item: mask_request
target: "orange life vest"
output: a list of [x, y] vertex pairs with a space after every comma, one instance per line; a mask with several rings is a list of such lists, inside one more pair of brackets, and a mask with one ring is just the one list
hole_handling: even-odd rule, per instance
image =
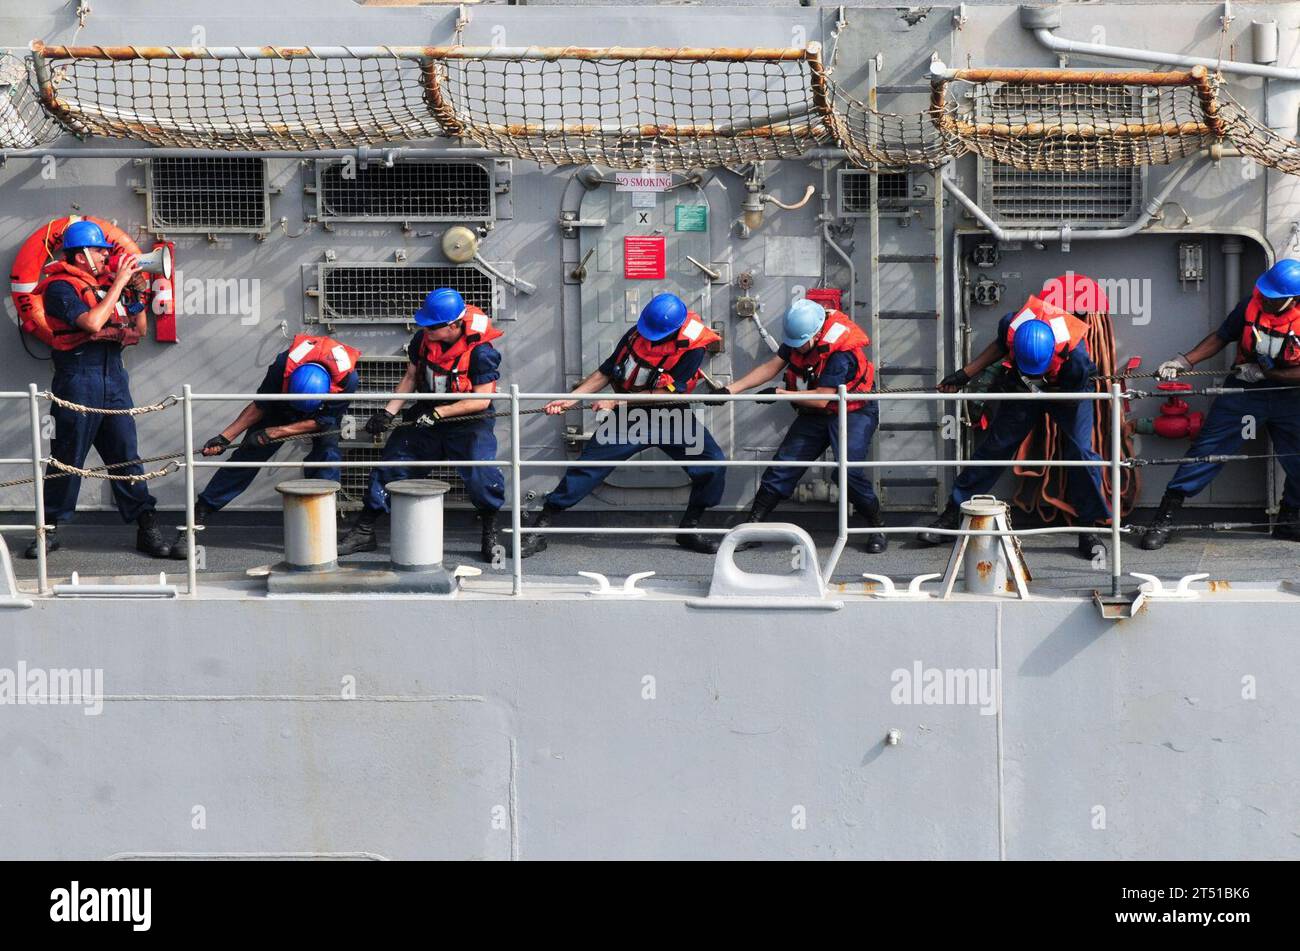
[[617, 392], [628, 393], [662, 390], [691, 393], [702, 378], [702, 373], [695, 373], [684, 387], [678, 388], [671, 375], [671, 371], [687, 352], [707, 347], [721, 338], [709, 328], [698, 314], [688, 311], [686, 319], [676, 334], [657, 341], [647, 340], [634, 329], [615, 354], [612, 385]]
[[[134, 320], [128, 317], [124, 304], [119, 297], [114, 314], [98, 332], [89, 332], [47, 312], [45, 318], [52, 335], [51, 347], [60, 351], [71, 351], [90, 341], [119, 343], [122, 347], [138, 344], [140, 336], [134, 327]], [[56, 261], [43, 266], [41, 273], [43, 277], [31, 293], [40, 299], [51, 284], [61, 281], [70, 284], [84, 303], [92, 308], [99, 304], [105, 293], [99, 277], [88, 271], [64, 261]]]
[[479, 308], [468, 305], [463, 316], [463, 334], [449, 346], [433, 341], [425, 331], [421, 353], [420, 379], [424, 392], [439, 393], [470, 393], [474, 387], [470, 377], [470, 365], [474, 348], [502, 337], [503, 333], [492, 325], [487, 315]]
[[1262, 307], [1262, 295], [1254, 290], [1246, 307], [1245, 324], [1239, 344], [1236, 364], [1255, 362], [1260, 355], [1270, 358], [1278, 367], [1292, 367], [1300, 365], [1300, 305], [1296, 305], [1277, 315], [1266, 313]]
[[1071, 351], [1081, 345], [1087, 353], [1086, 337], [1090, 326], [1075, 316], [1036, 297], [1031, 295], [1022, 309], [1009, 324], [1005, 341], [1008, 353], [1002, 364], [1006, 368], [1013, 368], [1014, 339], [1016, 330], [1028, 320], [1038, 319], [1048, 324], [1055, 336], [1056, 346], [1052, 359], [1044, 376], [1047, 383], [1055, 382]]
[[304, 364], [315, 363], [324, 367], [331, 377], [330, 393], [341, 393], [344, 380], [355, 370], [361, 351], [324, 336], [300, 335], [293, 339], [286, 361], [282, 384], [282, 392], [288, 392], [290, 376]]
[[[832, 355], [841, 352], [849, 352], [854, 355], [857, 365], [856, 375], [846, 383], [848, 392], [870, 392], [874, 379], [874, 366], [867, 356], [866, 350], [870, 345], [869, 335], [840, 310], [829, 310], [821, 328], [814, 338], [814, 346], [807, 351], [792, 350], [785, 372], [785, 390], [808, 390], [817, 388], [819, 379]], [[821, 410], [809, 410], [800, 403], [793, 403], [797, 411], [838, 414], [838, 404], [833, 404]], [[849, 401], [847, 411], [855, 411], [867, 405], [865, 401]]]

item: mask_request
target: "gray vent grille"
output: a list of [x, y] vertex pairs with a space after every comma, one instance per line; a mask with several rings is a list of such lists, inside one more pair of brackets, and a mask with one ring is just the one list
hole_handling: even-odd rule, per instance
[[[393, 392], [404, 375], [409, 361], [403, 356], [383, 356], [373, 357], [360, 357], [357, 363], [358, 383], [357, 395], [369, 392]], [[352, 414], [362, 422], [385, 405], [386, 401], [376, 400], [367, 400], [359, 398], [352, 402]]]
[[269, 202], [265, 161], [257, 158], [161, 158], [148, 160], [147, 167], [146, 202], [150, 231], [172, 233], [265, 233], [269, 220]]
[[[870, 214], [870, 172], [859, 169], [841, 170], [839, 177], [839, 204], [841, 217], [854, 217]], [[877, 190], [881, 207], [905, 201], [913, 196], [910, 176], [907, 172], [883, 172], [878, 174]]]
[[318, 321], [328, 323], [410, 323], [413, 315], [429, 292], [440, 287], [450, 287], [459, 291], [467, 302], [492, 316], [494, 301], [494, 285], [490, 276], [471, 266], [384, 265], [327, 263], [319, 265], [317, 295], [319, 306]]
[[317, 165], [318, 217], [323, 220], [390, 221], [444, 221], [489, 220], [494, 217], [494, 184], [492, 174], [480, 164], [461, 162], [399, 161], [388, 167], [379, 163], [361, 164], [338, 161], [319, 161]]
[[[342, 467], [340, 480], [341, 486], [340, 495], [341, 507], [346, 510], [355, 510], [363, 504], [373, 469], [369, 467]], [[447, 481], [452, 488], [444, 498], [447, 503], [465, 503], [469, 501], [463, 481], [454, 467], [433, 466], [425, 477]], [[379, 447], [359, 446], [342, 448], [343, 459], [347, 462], [374, 462], [379, 460], [382, 451]]]

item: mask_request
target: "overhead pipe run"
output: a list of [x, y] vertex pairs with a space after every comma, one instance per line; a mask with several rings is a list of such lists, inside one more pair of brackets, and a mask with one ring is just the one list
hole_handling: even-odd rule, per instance
[[[1053, 31], [1061, 27], [1060, 7], [1020, 6], [1020, 22], [1023, 28], [1032, 32], [1037, 40], [1048, 49], [1061, 54], [1071, 53], [1154, 64], [1184, 66], [1205, 66], [1230, 74], [1294, 81], [1300, 81], [1300, 69], [1195, 56], [1174, 53], [1075, 41], [1056, 36]], [[1265, 30], [1255, 33], [1257, 45], [1262, 45], [1264, 49], [1257, 49], [1256, 60], [1268, 56], [1268, 39]], [[1276, 37], [1274, 37], [1272, 55], [1276, 58]]]

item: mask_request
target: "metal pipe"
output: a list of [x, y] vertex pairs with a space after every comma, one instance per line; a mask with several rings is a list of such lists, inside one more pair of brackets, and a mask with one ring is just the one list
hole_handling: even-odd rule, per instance
[[225, 158], [320, 159], [356, 158], [361, 163], [384, 160], [391, 155], [394, 159], [416, 158], [423, 159], [452, 158], [490, 158], [502, 156], [500, 152], [483, 148], [421, 148], [399, 147], [390, 149], [367, 147], [344, 149], [309, 149], [303, 150], [269, 149], [265, 150], [156, 147], [135, 146], [119, 148], [107, 147], [55, 147], [0, 150], [0, 158], [6, 161], [13, 159], [42, 159], [48, 156], [58, 159], [80, 159], [189, 158], [202, 157]]
[[1210, 154], [1204, 149], [1197, 157], [1184, 162], [1169, 177], [1159, 193], [1145, 204], [1141, 215], [1133, 222], [1123, 228], [1115, 229], [1073, 229], [1066, 227], [1051, 229], [1024, 229], [1004, 228], [996, 222], [947, 175], [943, 176], [943, 187], [999, 241], [1028, 241], [1033, 242], [1089, 240], [1115, 240], [1133, 236], [1151, 223], [1173, 191], [1193, 168], [1201, 164]]
[[538, 46], [507, 47], [477, 46], [216, 46], [194, 47], [154, 46], [73, 46], [47, 45], [37, 39], [29, 45], [32, 52], [47, 59], [143, 60], [170, 59], [193, 60], [317, 60], [340, 59], [481, 60], [563, 60], [616, 61], [644, 60], [741, 62], [746, 61], [806, 61], [820, 56], [820, 44], [815, 42], [796, 48], [747, 48], [592, 47]]
[[1244, 247], [1243, 241], [1239, 238], [1230, 236], [1223, 239], [1221, 247], [1224, 271], [1224, 314], [1231, 313], [1241, 298], [1241, 257]]
[[[1162, 65], [1183, 66], [1202, 66], [1231, 74], [1300, 81], [1300, 69], [1271, 66], [1165, 52], [1082, 42], [1057, 37], [1049, 28], [1031, 28], [1033, 35], [1044, 47], [1058, 53], [1072, 53]], [[1022, 25], [1025, 25], [1025, 11], [1030, 8], [1021, 6]]]
[[518, 384], [511, 384], [509, 392], [511, 403], [510, 430], [511, 438], [511, 455], [510, 459], [512, 503], [511, 511], [512, 547], [512, 594], [522, 595], [522, 558], [521, 549], [522, 511], [520, 425], [519, 411], [520, 403]]
[[1112, 596], [1119, 596], [1121, 592], [1121, 533], [1120, 528], [1122, 501], [1121, 467], [1123, 423], [1122, 386], [1113, 382], [1110, 387], [1111, 459], [1110, 467], [1111, 475], [1111, 592]]
[[31, 432], [34, 509], [37, 558], [38, 592], [43, 595], [49, 593], [47, 568], [46, 519], [42, 465], [42, 449], [37, 384], [31, 383], [28, 388], [29, 412]]
[[823, 591], [830, 587], [831, 577], [848, 542], [848, 466], [847, 453], [848, 443], [847, 420], [847, 385], [841, 384], [837, 391], [837, 422], [839, 451], [837, 461], [839, 494], [837, 509], [837, 537], [823, 573]]
[[193, 459], [194, 451], [193, 403], [190, 384], [183, 384], [183, 431], [185, 458], [186, 525], [187, 547], [187, 594], [192, 597], [197, 594], [197, 553], [195, 511], [195, 483]]

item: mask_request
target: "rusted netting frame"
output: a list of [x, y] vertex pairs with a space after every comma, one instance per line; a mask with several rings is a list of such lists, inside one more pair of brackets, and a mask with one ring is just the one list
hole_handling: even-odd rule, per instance
[[[1130, 71], [1020, 68], [974, 68], [950, 70], [932, 80], [929, 114], [941, 131], [961, 137], [1055, 137], [1132, 139], [1213, 135], [1217, 138], [1224, 138], [1226, 127], [1219, 113], [1217, 98], [1206, 67], [1198, 65], [1187, 71]], [[975, 123], [958, 120], [947, 109], [947, 86], [952, 81], [975, 83], [999, 82], [1018, 85], [1055, 84], [1116, 86], [1190, 87], [1194, 89], [1205, 117], [1205, 122], [1119, 123]]]
[[[809, 63], [815, 114], [838, 139], [839, 133], [817, 42], [801, 48], [544, 47], [396, 46], [332, 47], [287, 47], [49, 46], [34, 40], [31, 45], [44, 106], [66, 123], [73, 118], [57, 99], [48, 60], [79, 59], [118, 61], [145, 60], [301, 59], [318, 60], [341, 58], [368, 59], [405, 59], [419, 62], [424, 99], [434, 119], [449, 137], [462, 137], [468, 130], [444, 91], [445, 63], [450, 60], [562, 61], [795, 62]], [[615, 134], [635, 134], [642, 137], [743, 138], [767, 138], [797, 135], [796, 115], [778, 117], [792, 124], [771, 123], [760, 127], [701, 125], [677, 126], [642, 125], [632, 128], [609, 129], [596, 125], [492, 125], [486, 131], [513, 137]]]

